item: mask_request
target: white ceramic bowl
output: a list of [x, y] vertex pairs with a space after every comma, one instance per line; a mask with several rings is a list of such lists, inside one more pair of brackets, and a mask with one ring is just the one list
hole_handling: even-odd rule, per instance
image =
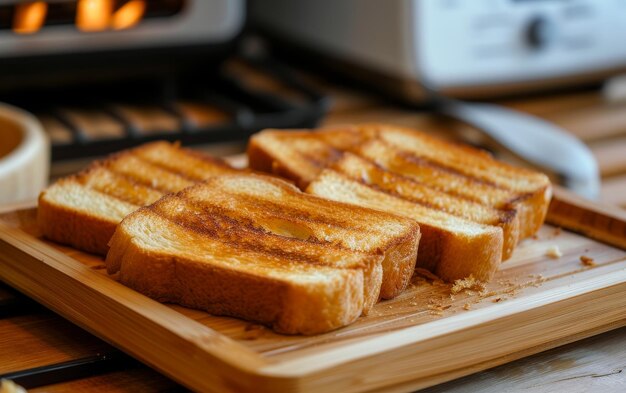
[[40, 123], [32, 114], [9, 105], [0, 103], [0, 204], [35, 200], [41, 190], [46, 186], [49, 176], [50, 154], [49, 141]]

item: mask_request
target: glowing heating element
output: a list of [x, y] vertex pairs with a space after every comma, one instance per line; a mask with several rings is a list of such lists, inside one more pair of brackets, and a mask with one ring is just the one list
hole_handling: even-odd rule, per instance
[[146, 0], [131, 0], [120, 8], [113, 14], [111, 27], [116, 30], [121, 30], [130, 28], [138, 24], [143, 18], [146, 8]]
[[13, 18], [13, 32], [20, 34], [31, 34], [37, 32], [44, 24], [47, 12], [48, 4], [42, 1], [35, 1], [37, 2], [23, 3], [16, 5], [15, 12]]
[[79, 30], [88, 32], [101, 31], [108, 29], [111, 23], [113, 8], [113, 0], [79, 0], [77, 4], [76, 13], [76, 25]]

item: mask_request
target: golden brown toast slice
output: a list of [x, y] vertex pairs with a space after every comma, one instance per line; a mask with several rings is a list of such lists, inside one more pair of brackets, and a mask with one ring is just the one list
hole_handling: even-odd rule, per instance
[[354, 153], [362, 157], [373, 161], [380, 166], [390, 171], [410, 178], [416, 181], [424, 183], [437, 190], [488, 206], [500, 209], [507, 209], [513, 204], [518, 196], [515, 192], [494, 186], [488, 182], [479, 182], [472, 178], [441, 167], [379, 139], [372, 139], [354, 149]]
[[86, 251], [105, 255], [108, 249], [107, 244], [117, 225], [126, 215], [142, 206], [152, 203], [166, 193], [175, 192], [220, 173], [232, 173], [238, 171], [222, 161], [167, 142], [154, 142], [113, 155], [106, 159], [97, 161], [79, 174], [60, 179], [41, 193], [38, 208], [38, 224], [43, 235], [52, 240]]
[[503, 259], [509, 259], [518, 241], [519, 222], [515, 210], [500, 210], [471, 201], [430, 187], [428, 183], [420, 182], [408, 177], [389, 171], [362, 157], [346, 152], [341, 159], [332, 165], [333, 169], [353, 179], [396, 197], [419, 204], [431, 209], [445, 212], [482, 224], [498, 226], [502, 228], [504, 237], [503, 254]]
[[364, 134], [358, 130], [350, 130], [340, 129], [313, 133], [309, 130], [295, 131], [283, 131], [268, 129], [254, 135], [250, 138], [247, 150], [248, 159], [250, 167], [257, 170], [278, 175], [294, 181], [301, 189], [305, 189], [308, 184], [327, 166], [341, 157], [343, 151], [348, 150], [364, 142], [366, 138]]
[[[369, 159], [393, 172], [412, 177], [442, 191], [475, 201], [502, 210], [518, 210], [520, 239], [534, 235], [544, 221], [551, 196], [551, 183], [545, 174], [526, 169], [515, 167], [496, 160], [486, 152], [466, 146], [448, 142], [411, 129], [396, 126], [375, 124], [330, 127], [311, 132], [266, 130], [252, 137], [248, 148], [250, 168], [278, 173], [290, 179], [303, 188], [324, 168], [328, 167], [339, 159], [342, 151], [349, 151]], [[281, 171], [272, 168], [290, 168]], [[333, 138], [340, 142], [331, 144]], [[307, 150], [307, 145], [316, 147]]]
[[307, 188], [307, 192], [334, 200], [394, 213], [412, 218], [419, 222], [422, 235], [417, 257], [417, 266], [432, 271], [444, 280], [451, 281], [472, 275], [479, 280], [490, 280], [502, 260], [503, 240], [503, 232], [501, 227], [481, 224], [427, 206], [384, 191], [374, 185], [369, 185], [331, 169], [325, 169]]
[[215, 176], [204, 183], [165, 197], [125, 218], [114, 234], [107, 260], [108, 272], [119, 273], [123, 283], [161, 301], [173, 302], [219, 314], [246, 318], [270, 325], [280, 332], [310, 334], [324, 332], [347, 324], [368, 311], [377, 300], [384, 282], [397, 291], [405, 287], [412, 273], [419, 239], [419, 227], [413, 220], [386, 213], [332, 201], [305, 194], [289, 183], [272, 177], [249, 174]]
[[514, 193], [515, 197], [511, 202], [520, 215], [520, 237], [524, 238], [532, 235], [538, 231], [544, 221], [552, 194], [551, 183], [545, 174], [523, 168], [515, 167], [496, 160], [488, 153], [467, 146], [446, 142], [423, 133], [417, 133], [413, 130], [400, 127], [381, 125], [364, 125], [364, 132], [370, 134], [375, 133], [380, 139], [393, 145], [398, 148], [450, 172], [471, 178], [476, 182], [490, 185]]
[[[393, 298], [406, 288], [413, 272], [420, 235], [419, 226], [415, 221], [381, 212], [346, 204], [328, 203], [315, 196], [304, 194], [295, 187], [279, 179], [264, 176], [260, 177], [246, 176], [235, 182], [231, 178], [221, 177], [211, 180], [212, 188], [197, 188], [182, 192], [192, 202], [204, 206], [210, 205], [233, 219], [249, 223], [268, 232], [292, 238], [297, 238], [325, 246], [332, 245], [366, 253], [383, 255], [380, 296], [385, 299]], [[367, 308], [378, 300], [378, 290], [366, 302]]]
[[[339, 126], [312, 132], [266, 130], [253, 137], [248, 148], [250, 168], [278, 173], [292, 180], [302, 188], [309, 184], [326, 168], [332, 167], [350, 177], [391, 195], [480, 224], [500, 226], [503, 230], [503, 259], [510, 257], [518, 240], [532, 235], [539, 229], [545, 218], [551, 195], [550, 182], [545, 175], [529, 170], [517, 168], [494, 160], [489, 154], [476, 149], [443, 141], [414, 130], [393, 126], [374, 124], [356, 126]], [[355, 157], [343, 161], [344, 152], [349, 152], [376, 164], [375, 169], [365, 179], [360, 172], [371, 172], [364, 161], [360, 161]], [[468, 266], [483, 266], [469, 261]], [[337, 138], [339, 142], [331, 145], [332, 138]], [[423, 240], [421, 248], [425, 247], [427, 241]]]

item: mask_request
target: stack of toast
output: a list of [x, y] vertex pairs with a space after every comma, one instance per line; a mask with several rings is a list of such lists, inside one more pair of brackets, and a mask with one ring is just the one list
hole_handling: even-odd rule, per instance
[[290, 179], [309, 193], [331, 199], [391, 212], [415, 219], [421, 226], [422, 238], [416, 266], [432, 271], [444, 280], [451, 281], [471, 276], [484, 281], [491, 279], [501, 261], [509, 258], [519, 240], [533, 235], [543, 223], [551, 196], [550, 180], [544, 174], [511, 166], [493, 159], [488, 153], [467, 146], [450, 143], [410, 129], [387, 125], [367, 124], [358, 126], [337, 127], [315, 131], [290, 131], [267, 130], [252, 137], [248, 147], [249, 166], [253, 169], [270, 172]]
[[543, 222], [552, 190], [545, 175], [500, 163], [484, 152], [464, 146], [451, 144], [412, 130], [383, 125], [361, 125], [311, 131], [264, 131], [251, 138], [248, 150], [250, 171], [232, 168], [223, 161], [164, 142], [157, 142], [111, 156], [77, 175], [57, 181], [40, 195], [38, 219], [42, 234], [52, 240], [106, 256], [107, 271], [124, 284], [155, 299], [263, 323], [280, 332], [294, 334], [317, 334], [345, 326], [369, 311], [378, 300], [397, 297], [408, 284], [416, 266], [428, 269], [448, 281], [470, 277], [485, 281], [490, 279], [502, 260], [509, 258], [519, 240], [535, 233]]
[[391, 214], [327, 200], [303, 193], [285, 181], [267, 176], [242, 174], [215, 177], [202, 184], [163, 198], [154, 204], [136, 211], [123, 220], [112, 238], [106, 261], [109, 273], [120, 273], [121, 282], [155, 299], [203, 309], [215, 314], [235, 316], [263, 323], [280, 332], [310, 334], [320, 333], [349, 324], [361, 315], [367, 313], [380, 297], [389, 298], [396, 296], [406, 287], [413, 273], [420, 234], [415, 221]]

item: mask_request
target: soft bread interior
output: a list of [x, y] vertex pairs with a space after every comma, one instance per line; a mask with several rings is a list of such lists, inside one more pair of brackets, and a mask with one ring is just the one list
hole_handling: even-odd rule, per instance
[[[395, 213], [415, 219], [420, 225], [422, 237], [418, 254], [417, 265], [435, 272], [444, 279], [451, 281], [473, 275], [479, 279], [486, 280], [491, 278], [502, 258], [503, 236], [501, 227], [480, 224], [411, 202], [383, 192], [352, 179], [333, 170], [327, 169], [322, 172], [320, 176], [308, 186], [307, 191], [330, 199]], [[458, 263], [465, 260], [469, 263]]]

